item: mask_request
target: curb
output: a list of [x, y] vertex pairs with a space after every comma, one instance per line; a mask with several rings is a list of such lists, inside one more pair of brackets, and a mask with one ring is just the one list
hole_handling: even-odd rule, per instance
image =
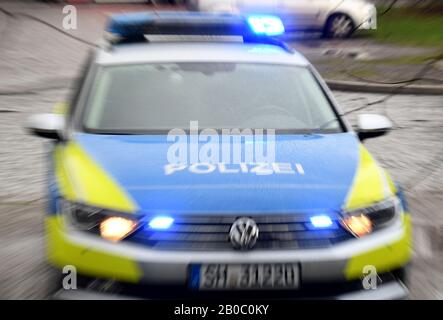
[[425, 85], [410, 85], [402, 84], [398, 85], [384, 84], [380, 84], [364, 82], [343, 81], [339, 80], [325, 80], [327, 84], [331, 90], [335, 90], [357, 92], [380, 93], [404, 94], [427, 95], [443, 95], [443, 86]]

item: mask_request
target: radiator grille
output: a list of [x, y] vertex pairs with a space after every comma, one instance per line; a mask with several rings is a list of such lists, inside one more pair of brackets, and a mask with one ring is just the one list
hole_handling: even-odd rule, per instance
[[[126, 239], [126, 241], [134, 242], [148, 246], [154, 249], [165, 250], [234, 250], [229, 240], [229, 232], [232, 225], [239, 216], [180, 216], [168, 230], [153, 230], [146, 226], [142, 227]], [[307, 216], [295, 214], [293, 215], [286, 215], [248, 216], [256, 222], [259, 228], [259, 236], [254, 249], [302, 249], [327, 247], [340, 242], [354, 237], [340, 225], [337, 217], [333, 221], [333, 227], [326, 229], [314, 229]]]

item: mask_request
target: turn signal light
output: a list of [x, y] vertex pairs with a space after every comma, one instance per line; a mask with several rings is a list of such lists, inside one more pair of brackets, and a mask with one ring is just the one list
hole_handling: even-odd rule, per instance
[[100, 234], [102, 238], [109, 240], [114, 242], [119, 241], [131, 233], [135, 229], [136, 225], [134, 221], [120, 217], [110, 217], [100, 222]]
[[363, 236], [372, 232], [372, 223], [370, 219], [366, 216], [365, 215], [361, 215], [359, 216], [350, 216], [343, 219], [343, 222], [346, 227], [355, 235], [359, 237]]

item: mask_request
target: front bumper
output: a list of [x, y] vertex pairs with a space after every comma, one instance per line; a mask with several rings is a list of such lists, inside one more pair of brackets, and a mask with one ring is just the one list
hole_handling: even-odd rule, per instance
[[261, 251], [257, 250], [248, 252], [228, 251], [218, 252], [166, 251], [154, 250], [138, 244], [124, 243], [114, 244], [91, 235], [76, 231], [68, 231], [58, 215], [50, 216], [47, 221], [48, 257], [51, 263], [61, 268], [67, 265], [75, 266], [79, 274], [104, 279], [111, 279], [120, 282], [153, 286], [174, 286], [186, 288], [188, 284], [189, 265], [211, 263], [263, 263], [300, 262], [302, 290], [304, 285], [316, 284], [321, 286], [325, 283], [345, 283], [358, 282], [359, 286], [344, 296], [350, 298], [354, 296], [363, 298], [381, 295], [403, 296], [401, 285], [383, 284], [383, 290], [379, 293], [379, 289], [360, 292], [365, 267], [374, 266], [378, 274], [385, 274], [405, 266], [409, 261], [411, 254], [411, 226], [409, 214], [403, 214], [395, 223], [364, 238], [349, 240], [331, 247], [321, 249]]
[[[334, 285], [335, 290], [325, 293], [320, 290], [317, 292], [302, 292], [279, 294], [271, 291], [266, 293], [254, 296], [254, 293], [246, 293], [247, 298], [271, 298], [275, 299], [280, 297], [286, 299], [311, 298], [337, 300], [395, 300], [407, 298], [408, 290], [404, 284], [398, 279], [392, 278], [391, 280], [379, 284], [376, 289], [366, 290], [362, 288], [356, 288], [349, 290], [344, 289], [342, 285], [338, 283]], [[153, 289], [143, 291], [143, 289], [133, 290], [116, 290], [116, 285], [103, 283], [101, 288], [106, 287], [113, 289], [106, 290], [90, 287], [73, 290], [68, 290], [60, 289], [50, 298], [58, 300], [125, 300], [148, 299], [160, 299], [165, 297], [157, 294], [148, 294], [152, 292], [156, 293], [160, 290]], [[204, 296], [200, 295], [193, 295], [193, 292], [183, 292], [182, 288], [175, 290], [168, 288], [167, 291], [176, 293], [172, 298], [170, 294], [166, 298], [182, 299], [203, 298], [207, 300], [216, 299], [217, 301], [228, 298], [230, 299], [238, 297], [233, 292], [205, 293]]]

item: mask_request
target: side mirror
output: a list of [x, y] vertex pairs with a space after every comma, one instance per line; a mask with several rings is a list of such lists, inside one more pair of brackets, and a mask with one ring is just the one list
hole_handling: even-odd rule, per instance
[[65, 116], [58, 114], [35, 114], [37, 115], [30, 116], [25, 124], [25, 129], [30, 133], [37, 136], [46, 138], [50, 139], [54, 139], [61, 140], [62, 138], [60, 133], [63, 129], [65, 125]]
[[387, 117], [377, 114], [362, 114], [358, 116], [358, 125], [357, 132], [360, 139], [362, 141], [366, 139], [378, 137], [387, 134], [391, 130], [393, 126], [391, 121]]

